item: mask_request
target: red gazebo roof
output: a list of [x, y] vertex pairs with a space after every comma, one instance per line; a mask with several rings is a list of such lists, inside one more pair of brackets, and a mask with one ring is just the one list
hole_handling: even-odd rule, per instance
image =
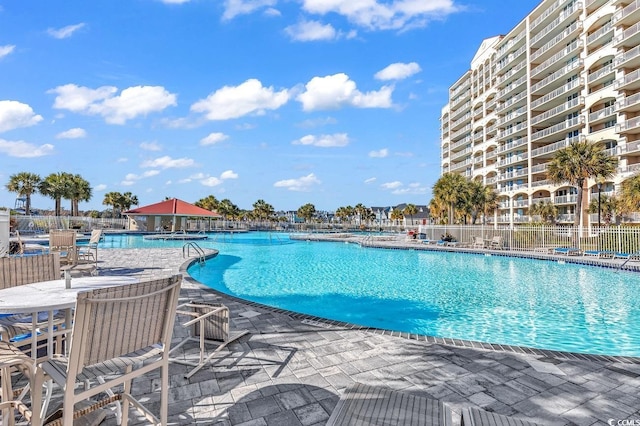
[[178, 199], [174, 199], [176, 198], [145, 206], [140, 207], [123, 212], [126, 215], [143, 215], [166, 216], [185, 216], [208, 217], [221, 217], [221, 215]]

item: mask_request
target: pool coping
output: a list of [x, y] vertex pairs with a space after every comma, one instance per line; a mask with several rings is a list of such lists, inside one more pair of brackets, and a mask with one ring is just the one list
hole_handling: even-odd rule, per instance
[[[199, 258], [191, 258], [180, 264], [179, 271], [185, 280], [192, 284], [220, 296], [246, 305], [255, 307], [279, 314], [287, 315], [291, 318], [316, 327], [328, 328], [338, 327], [342, 329], [370, 332], [376, 334], [441, 345], [519, 354], [539, 356], [556, 359], [584, 361], [617, 362], [640, 365], [640, 357], [610, 355], [588, 354], [576, 352], [541, 349], [524, 346], [509, 345], [452, 338], [447, 338], [369, 327], [325, 318], [274, 307], [234, 296], [209, 287], [190, 276], [188, 268], [199, 262]], [[508, 251], [487, 250], [481, 251], [459, 248], [426, 248], [421, 250], [430, 250], [483, 255], [487, 253], [505, 257], [513, 257], [530, 258], [540, 260], [570, 260], [571, 256], [565, 256], [559, 259], [557, 255], [542, 255], [535, 253], [519, 253], [510, 256]], [[365, 248], [376, 248], [402, 250], [416, 249], [415, 245], [401, 246], [376, 246], [366, 245]], [[205, 254], [205, 261], [218, 256], [219, 252]], [[599, 264], [585, 263], [592, 266], [603, 266]], [[640, 266], [633, 271], [640, 272]], [[315, 240], [321, 242], [328, 240]]]

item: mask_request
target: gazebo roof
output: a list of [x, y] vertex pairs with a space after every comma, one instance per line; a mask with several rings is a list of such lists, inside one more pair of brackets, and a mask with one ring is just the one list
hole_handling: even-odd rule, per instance
[[172, 199], [149, 205], [140, 207], [123, 212], [123, 214], [132, 216], [140, 215], [169, 216], [184, 216], [207, 217], [221, 217], [221, 215], [178, 199]]

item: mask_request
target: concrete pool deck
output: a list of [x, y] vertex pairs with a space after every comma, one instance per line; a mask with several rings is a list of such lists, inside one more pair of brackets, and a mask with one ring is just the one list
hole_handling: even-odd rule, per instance
[[[442, 400], [454, 410], [454, 424], [459, 424], [460, 407], [475, 406], [499, 413], [551, 425], [608, 425], [610, 420], [640, 420], [640, 359], [574, 356], [570, 354], [486, 349], [453, 344], [435, 343], [323, 321], [314, 320], [217, 294], [187, 277], [183, 283], [181, 297], [185, 300], [200, 299], [223, 302], [231, 308], [233, 329], [248, 329], [251, 333], [221, 353], [218, 362], [206, 367], [188, 380], [182, 376], [188, 367], [171, 364], [169, 415], [171, 425], [324, 425], [345, 388], [353, 382], [385, 386]], [[135, 275], [142, 278], [180, 272], [184, 262], [181, 249], [100, 249], [99, 254], [100, 275]], [[135, 393], [152, 402], [154, 410], [159, 405], [156, 376], [134, 382]], [[173, 335], [176, 342], [187, 332], [178, 324]], [[115, 425], [115, 419], [111, 411], [103, 425]], [[189, 354], [195, 355], [197, 349], [187, 345]]]

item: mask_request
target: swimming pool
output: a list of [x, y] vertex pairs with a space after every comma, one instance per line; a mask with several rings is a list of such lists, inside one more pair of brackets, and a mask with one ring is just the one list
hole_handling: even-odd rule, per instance
[[[581, 265], [497, 256], [431, 251], [370, 249], [346, 243], [292, 241], [284, 234], [248, 233], [197, 242], [200, 246], [219, 250], [220, 254], [202, 266], [193, 265], [188, 271], [193, 278], [219, 291], [251, 301], [311, 315], [360, 325], [418, 334], [555, 350], [608, 355], [640, 356], [640, 274]], [[164, 246], [182, 247], [183, 242], [168, 242]]]

